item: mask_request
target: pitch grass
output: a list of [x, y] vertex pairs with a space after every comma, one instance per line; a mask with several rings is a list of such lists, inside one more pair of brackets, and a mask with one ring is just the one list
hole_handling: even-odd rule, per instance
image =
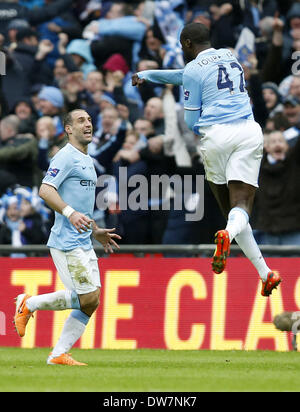
[[124, 350], [103, 350], [99, 349], [89, 350], [72, 349], [72, 354], [75, 359], [89, 364], [84, 367], [52, 366], [45, 365], [49, 350], [44, 348], [26, 349], [1, 347], [0, 352], [0, 392], [7, 392], [76, 392], [203, 392], [225, 392], [229, 391], [242, 392], [272, 391], [276, 392], [287, 391], [300, 391], [300, 354], [296, 352], [252, 351], [174, 351], [145, 349], [128, 351]]

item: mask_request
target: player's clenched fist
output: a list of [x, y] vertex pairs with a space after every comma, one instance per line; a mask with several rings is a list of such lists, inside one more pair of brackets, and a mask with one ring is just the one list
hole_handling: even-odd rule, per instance
[[146, 81], [143, 79], [139, 78], [137, 74], [134, 74], [132, 77], [132, 86], [138, 86], [144, 83]]

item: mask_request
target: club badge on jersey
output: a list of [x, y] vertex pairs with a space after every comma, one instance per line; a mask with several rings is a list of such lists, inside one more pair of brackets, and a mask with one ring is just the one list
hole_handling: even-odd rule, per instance
[[184, 92], [184, 100], [188, 100], [189, 98], [190, 92], [189, 91], [185, 89]]

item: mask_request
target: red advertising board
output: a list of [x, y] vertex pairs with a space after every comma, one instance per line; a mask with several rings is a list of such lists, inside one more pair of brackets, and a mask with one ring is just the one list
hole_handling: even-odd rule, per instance
[[[275, 315], [284, 311], [300, 311], [300, 258], [268, 258], [268, 265], [281, 274], [283, 281], [277, 290], [268, 298], [260, 296], [261, 282], [252, 264], [245, 258], [229, 258], [226, 271], [219, 275], [212, 274], [209, 258], [171, 258], [151, 257], [139, 258], [119, 256], [99, 259], [102, 286], [100, 307], [92, 317], [82, 338], [75, 345], [82, 348], [133, 349], [137, 348], [189, 349], [245, 349], [249, 350], [264, 349], [285, 351], [291, 349], [290, 335], [277, 330], [272, 322]], [[13, 328], [12, 320], [15, 308], [14, 299], [19, 293], [39, 294], [48, 293], [63, 288], [51, 258], [0, 258], [1, 276], [0, 301], [0, 346], [41, 347], [52, 347], [57, 340], [69, 311], [39, 311], [30, 319], [25, 337], [19, 338]]]

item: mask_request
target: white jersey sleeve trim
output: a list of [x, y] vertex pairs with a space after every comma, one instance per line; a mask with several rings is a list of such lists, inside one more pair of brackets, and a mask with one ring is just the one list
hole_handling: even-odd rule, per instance
[[194, 108], [188, 107], [184, 107], [184, 110], [197, 111], [201, 109], [201, 107]]
[[48, 182], [42, 182], [42, 184], [44, 184], [54, 187], [57, 191], [57, 186], [52, 183]]

